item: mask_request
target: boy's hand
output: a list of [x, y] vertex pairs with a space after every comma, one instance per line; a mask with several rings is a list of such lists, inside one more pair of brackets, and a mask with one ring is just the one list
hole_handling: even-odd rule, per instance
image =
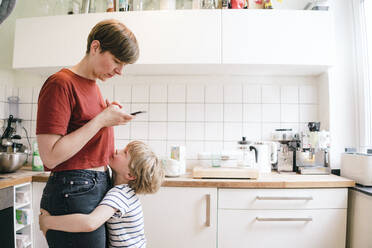
[[48, 229], [46, 226], [45, 219], [47, 216], [50, 216], [50, 213], [47, 211], [43, 209], [40, 209], [39, 222], [39, 228], [43, 233], [44, 236], [46, 236], [46, 231], [47, 233]]

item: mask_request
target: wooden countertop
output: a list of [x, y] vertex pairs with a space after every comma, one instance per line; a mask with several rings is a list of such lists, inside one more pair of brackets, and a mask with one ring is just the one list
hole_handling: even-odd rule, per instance
[[[274, 172], [273, 173], [261, 174], [258, 179], [193, 179], [190, 173], [183, 176], [174, 178], [166, 178], [166, 179], [162, 186], [165, 187], [207, 187], [230, 188], [334, 188], [355, 187], [355, 181], [334, 175], [311, 175], [289, 174], [281, 174]], [[0, 179], [0, 188], [3, 188], [27, 182], [47, 182], [49, 176], [49, 172], [37, 172], [31, 171], [31, 169], [26, 167], [14, 173], [0, 174], [0, 178], [7, 178], [5, 179]]]

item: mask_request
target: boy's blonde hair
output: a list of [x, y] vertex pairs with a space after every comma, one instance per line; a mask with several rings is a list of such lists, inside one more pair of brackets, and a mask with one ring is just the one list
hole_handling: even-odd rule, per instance
[[153, 193], [157, 192], [161, 185], [163, 181], [164, 177], [164, 172], [159, 159], [156, 155], [151, 149], [148, 145], [140, 141], [131, 141], [127, 146], [128, 151], [131, 157], [130, 161], [128, 166], [132, 175], [136, 178], [128, 183], [131, 187], [136, 193], [145, 194]]

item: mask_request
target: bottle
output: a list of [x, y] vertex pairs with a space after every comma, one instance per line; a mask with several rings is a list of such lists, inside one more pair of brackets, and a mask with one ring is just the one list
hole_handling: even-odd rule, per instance
[[33, 151], [32, 166], [32, 170], [35, 171], [43, 171], [43, 163], [42, 161], [39, 153], [37, 141], [34, 141], [33, 146]]
[[107, 7], [106, 12], [114, 12], [115, 10], [114, 0], [107, 0]]

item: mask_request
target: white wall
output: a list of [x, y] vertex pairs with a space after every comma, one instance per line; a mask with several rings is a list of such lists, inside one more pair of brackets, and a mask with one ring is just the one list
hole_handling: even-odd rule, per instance
[[332, 10], [334, 14], [335, 26], [335, 44], [336, 54], [335, 64], [329, 72], [329, 97], [330, 129], [332, 142], [331, 159], [332, 168], [340, 168], [341, 153], [343, 152], [345, 147], [357, 147], [356, 103], [355, 100], [355, 88], [356, 82], [354, 50], [352, 5], [352, 1], [346, 0], [336, 0], [332, 2]]

